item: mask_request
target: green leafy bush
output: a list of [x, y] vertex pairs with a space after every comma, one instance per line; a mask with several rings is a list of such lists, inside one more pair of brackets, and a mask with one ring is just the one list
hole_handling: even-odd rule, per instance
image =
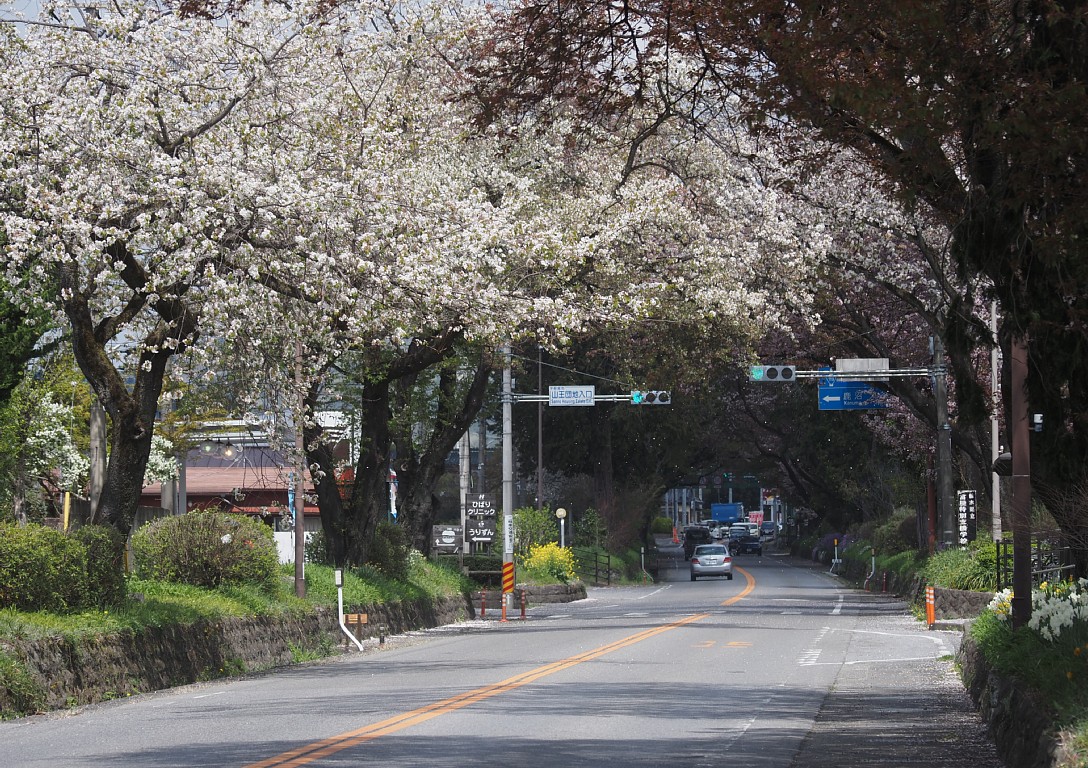
[[573, 535], [567, 543], [573, 542], [579, 546], [602, 546], [606, 543], [608, 536], [608, 530], [602, 517], [595, 509], [589, 508], [580, 514], [573, 515]]
[[953, 589], [977, 591], [994, 591], [996, 587], [996, 549], [993, 541], [975, 541], [966, 549], [952, 548], [936, 553], [926, 562], [923, 572], [928, 584]]
[[87, 551], [81, 543], [54, 529], [35, 524], [20, 526], [0, 524], [0, 607], [10, 607], [25, 611], [48, 611], [61, 613], [94, 604], [87, 575]]
[[900, 552], [919, 548], [917, 530], [918, 524], [916, 514], [910, 510], [899, 510], [875, 527], [869, 539], [879, 554], [889, 555]]
[[366, 564], [372, 567], [391, 579], [405, 581], [408, 577], [411, 548], [406, 530], [402, 526], [383, 522], [378, 525], [373, 538], [367, 551]]
[[668, 517], [661, 516], [653, 519], [651, 526], [651, 532], [654, 534], [672, 534], [674, 527], [674, 523], [672, 519]]
[[278, 583], [278, 555], [271, 529], [258, 521], [237, 514], [197, 512], [157, 520], [141, 528], [133, 535], [132, 544], [136, 562], [136, 573], [141, 577], [211, 588], [229, 584], [251, 584], [269, 592], [275, 591]]
[[124, 599], [126, 592], [125, 565], [125, 539], [113, 526], [89, 525], [76, 530], [69, 535], [86, 549], [86, 574], [87, 580], [85, 605], [95, 605], [100, 608], [118, 604]]
[[[547, 509], [537, 509], [533, 507], [524, 507], [513, 510], [515, 543], [515, 551], [521, 553], [527, 553], [532, 546], [559, 541], [559, 530], [558, 521], [553, 512]], [[501, 519], [498, 523], [497, 537], [502, 537]]]
[[0, 719], [38, 712], [44, 707], [46, 696], [41, 687], [29, 673], [15, 660], [0, 652]]

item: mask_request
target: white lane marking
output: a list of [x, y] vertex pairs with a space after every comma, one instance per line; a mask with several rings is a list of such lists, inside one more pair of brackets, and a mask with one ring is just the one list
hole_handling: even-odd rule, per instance
[[226, 692], [222, 691], [218, 691], [220, 692], [216, 692], [208, 694], [199, 695], [192, 697], [195, 699], [199, 699], [208, 698], [214, 696], [222, 695]]
[[832, 610], [831, 615], [840, 615], [844, 602], [844, 595], [840, 594], [838, 597], [838, 601], [836, 607]]
[[916, 639], [921, 639], [933, 642], [937, 646], [937, 650], [941, 656], [947, 654], [947, 647], [943, 637], [908, 633], [897, 633], [881, 631], [850, 629], [848, 630], [838, 630], [852, 633], [877, 635], [893, 637]]
[[641, 600], [650, 597], [670, 588], [671, 588], [671, 585], [665, 585], [645, 595], [643, 595], [635, 599]]
[[859, 660], [836, 662], [816, 662], [818, 661], [806, 662], [802, 661], [801, 664], [807, 666], [819, 665], [822, 666], [847, 666], [863, 664], [887, 664], [905, 662], [928, 661], [933, 661], [935, 657], [931, 656], [925, 656], [923, 657], [908, 657], [881, 659]]
[[800, 658], [798, 660], [798, 664], [801, 666], [809, 666], [816, 665], [822, 652], [822, 649], [807, 649], [802, 651]]

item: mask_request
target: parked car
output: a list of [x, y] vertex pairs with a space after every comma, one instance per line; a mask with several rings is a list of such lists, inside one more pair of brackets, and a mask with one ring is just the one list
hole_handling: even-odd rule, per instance
[[689, 526], [684, 529], [684, 553], [685, 559], [690, 559], [693, 555], [695, 548], [700, 545], [708, 544], [712, 544], [710, 529], [704, 526]]
[[777, 534], [777, 525], [772, 521], [764, 521], [760, 526], [760, 532], [763, 537], [771, 539], [775, 538]]
[[696, 547], [690, 560], [690, 575], [691, 581], [696, 581], [699, 576], [723, 576], [732, 581], [732, 559], [725, 545], [719, 544], [709, 544]]
[[751, 554], [762, 555], [762, 541], [758, 536], [744, 535], [730, 540], [730, 550], [731, 554]]

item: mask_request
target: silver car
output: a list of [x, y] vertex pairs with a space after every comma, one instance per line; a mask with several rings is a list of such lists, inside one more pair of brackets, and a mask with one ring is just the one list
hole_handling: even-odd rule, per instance
[[725, 545], [718, 544], [697, 545], [690, 560], [690, 575], [691, 581], [696, 581], [699, 576], [723, 576], [732, 581], [732, 559]]

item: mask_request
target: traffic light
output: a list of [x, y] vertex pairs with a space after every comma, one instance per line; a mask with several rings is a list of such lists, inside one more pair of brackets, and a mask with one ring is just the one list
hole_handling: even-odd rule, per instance
[[795, 380], [795, 370], [794, 366], [784, 365], [770, 365], [764, 366], [751, 366], [749, 370], [749, 380], [755, 382], [791, 382]]
[[630, 394], [632, 404], [637, 405], [670, 404], [671, 400], [671, 395], [669, 391], [656, 390], [650, 391], [632, 390]]

